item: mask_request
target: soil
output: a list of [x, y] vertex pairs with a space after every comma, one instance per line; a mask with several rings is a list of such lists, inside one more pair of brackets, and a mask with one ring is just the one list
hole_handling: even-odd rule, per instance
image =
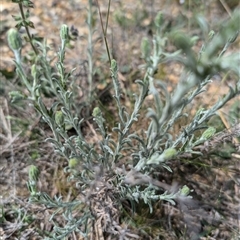
[[[16, 25], [12, 15], [19, 14], [18, 5], [6, 0], [1, 5], [0, 51], [1, 55], [0, 68], [1, 72], [0, 101], [0, 170], [0, 239], [44, 239], [46, 232], [52, 232], [53, 224], [49, 219], [54, 210], [30, 202], [27, 184], [29, 167], [34, 163], [41, 171], [38, 184], [39, 190], [47, 193], [52, 197], [61, 195], [66, 201], [74, 198], [79, 195], [72, 182], [67, 181], [69, 175], [63, 170], [68, 164], [65, 160], [55, 153], [51, 145], [44, 140], [51, 135], [51, 131], [42, 121], [39, 116], [30, 105], [25, 103], [18, 106], [11, 103], [8, 93], [21, 88], [15, 73], [14, 56], [7, 44], [6, 35], [8, 30]], [[228, 142], [218, 144], [216, 137], [209, 144], [214, 146], [210, 152], [205, 144], [206, 155], [195, 157], [193, 162], [186, 156], [176, 159], [171, 164], [174, 173], [163, 171], [157, 173], [158, 179], [170, 185], [176, 183], [181, 186], [186, 185], [193, 190], [192, 194], [193, 198], [186, 203], [179, 201], [174, 205], [162, 201], [155, 204], [153, 213], [149, 213], [149, 209], [143, 203], [139, 204], [135, 214], [130, 215], [134, 224], [118, 215], [114, 208], [114, 219], [120, 219], [122, 229], [129, 228], [132, 232], [125, 239], [156, 239], [240, 239], [240, 154], [239, 139], [231, 133]], [[131, 93], [137, 89], [134, 81], [144, 76], [139, 66], [143, 63], [140, 51], [141, 39], [145, 37], [152, 38], [152, 22], [158, 11], [163, 11], [165, 20], [171, 28], [182, 28], [190, 35], [200, 35], [201, 31], [196, 26], [193, 19], [195, 12], [202, 12], [211, 28], [217, 31], [220, 23], [227, 20], [232, 11], [240, 7], [233, 1], [176, 1], [146, 0], [130, 1], [112, 1], [111, 5], [107, 36], [112, 54], [119, 64], [119, 77], [123, 91], [125, 95], [123, 99], [125, 105], [130, 108], [133, 104], [130, 100]], [[66, 67], [70, 69], [76, 68], [76, 73], [81, 79], [82, 84], [87, 84], [87, 75], [84, 64], [87, 60], [87, 53], [86, 49], [88, 29], [86, 24], [88, 1], [84, 0], [58, 1], [54, 0], [46, 1], [34, 1], [34, 8], [30, 10], [31, 14], [30, 20], [34, 23], [35, 28], [31, 29], [31, 33], [43, 38], [47, 38], [47, 42], [51, 47], [50, 56], [55, 63], [60, 42], [59, 31], [61, 24], [67, 24], [71, 29], [71, 33], [77, 37], [71, 42], [66, 54]], [[97, 6], [94, 0], [92, 9], [96, 12], [94, 19], [96, 31], [93, 36], [95, 43], [94, 60], [95, 66], [98, 70], [94, 80], [97, 95], [102, 96], [101, 103], [106, 105], [111, 116], [116, 117], [116, 111], [111, 103], [112, 99], [111, 80], [109, 70], [109, 65], [101, 30]], [[228, 92], [228, 86], [234, 83], [234, 76], [229, 75], [217, 75], [212, 84], [207, 88], [205, 93], [196, 98], [185, 111], [192, 117], [200, 106], [207, 108]], [[175, 62], [160, 65], [156, 77], [163, 79], [167, 85], [169, 91], [173, 91], [178, 81], [183, 66]], [[240, 119], [232, 125], [229, 116], [231, 107], [240, 101], [238, 96], [218, 112], [217, 124], [214, 119], [213, 124], [223, 126], [222, 136], [228, 136], [228, 131], [236, 132], [240, 131]], [[93, 142], [98, 140], [91, 118], [82, 128], [86, 138]], [[108, 1], [104, 0], [99, 2], [104, 22], [106, 19], [108, 8]], [[229, 50], [229, 54], [240, 50], [240, 41], [239, 37]], [[177, 133], [189, 122], [189, 118], [178, 123], [173, 130]], [[25, 40], [22, 56], [26, 56], [29, 51], [28, 44]], [[100, 234], [92, 239], [115, 239]], [[65, 239], [83, 239], [76, 233]], [[142, 117], [142, 126], [135, 126], [145, 129], [146, 118]], [[195, 51], [201, 48], [201, 36]], [[172, 45], [168, 44], [169, 51], [172, 51]], [[21, 28], [20, 33], [24, 36], [24, 32]], [[151, 96], [148, 100], [151, 105]], [[118, 16], [124, 16], [123, 20]], [[130, 206], [127, 202], [126, 208]]]

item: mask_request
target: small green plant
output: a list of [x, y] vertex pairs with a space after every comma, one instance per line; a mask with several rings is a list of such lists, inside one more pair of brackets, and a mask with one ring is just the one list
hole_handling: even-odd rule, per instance
[[[69, 38], [69, 30], [67, 25], [62, 25], [60, 30], [61, 46], [58, 52], [58, 61], [52, 68], [47, 56], [48, 47], [45, 42], [30, 41], [36, 55], [29, 75], [21, 63], [21, 38], [17, 30], [10, 30], [8, 34], [9, 47], [14, 51], [17, 72], [18, 76], [29, 92], [27, 96], [14, 92], [10, 94], [12, 98], [25, 100], [31, 103], [51, 129], [53, 136], [45, 140], [52, 144], [56, 152], [68, 161], [68, 165], [64, 170], [70, 174], [69, 180], [74, 181], [79, 194], [76, 199], [65, 202], [61, 196], [52, 198], [46, 193], [38, 191], [37, 184], [39, 176], [39, 171], [34, 165], [30, 167], [28, 185], [31, 203], [43, 204], [47, 207], [56, 209], [50, 219], [54, 226], [53, 230], [46, 239], [63, 239], [76, 231], [86, 239], [100, 239], [103, 235], [112, 237], [135, 236], [129, 229], [123, 229], [120, 224], [119, 217], [122, 213], [123, 204], [124, 200], [128, 200], [134, 205], [141, 201], [148, 205], [151, 213], [153, 209], [153, 203], [159, 200], [165, 200], [173, 204], [191, 200], [191, 196], [188, 195], [191, 191], [186, 185], [175, 187], [159, 181], [154, 178], [154, 171], [171, 171], [171, 161], [185, 153], [196, 154], [202, 154], [194, 148], [209, 139], [215, 134], [215, 128], [209, 127], [198, 139], [195, 135], [197, 130], [206, 128], [205, 122], [212, 116], [226, 103], [240, 93], [240, 80], [238, 79], [235, 86], [231, 87], [228, 94], [220, 98], [213, 106], [208, 109], [201, 108], [186, 127], [180, 132], [175, 135], [171, 134], [171, 129], [179, 118], [183, 117], [183, 111], [194, 98], [205, 91], [206, 85], [211, 84], [211, 77], [218, 72], [230, 70], [239, 77], [238, 63], [239, 59], [239, 54], [224, 55], [229, 45], [237, 38], [238, 32], [239, 14], [236, 12], [219, 33], [214, 35], [198, 56], [192, 49], [195, 39], [189, 37], [181, 32], [164, 33], [163, 22], [164, 20], [160, 12], [155, 19], [155, 32], [152, 41], [144, 37], [141, 46], [142, 56], [145, 60], [145, 74], [142, 80], [135, 81], [139, 87], [139, 93], [134, 93], [135, 99], [133, 109], [128, 109], [122, 102], [122, 91], [118, 78], [118, 67], [116, 59], [111, 60], [111, 74], [118, 119], [116, 126], [112, 129], [107, 129], [107, 124], [100, 107], [95, 107], [92, 114], [99, 134], [99, 140], [93, 143], [89, 143], [80, 129], [84, 119], [80, 119], [73, 104], [75, 97], [70, 86], [73, 71], [67, 72], [64, 66], [66, 44]], [[170, 95], [164, 82], [153, 77], [160, 63], [174, 60], [179, 62], [185, 67], [175, 91]], [[142, 108], [148, 95], [153, 95], [154, 101], [146, 116], [151, 119], [146, 128], [139, 132], [137, 127]], [[178, 50], [172, 53], [166, 52], [166, 43], [170, 38]], [[54, 98], [50, 107], [44, 102], [47, 90]], [[90, 94], [92, 91], [92, 81], [93, 65], [89, 67], [89, 78]], [[31, 25], [22, 14], [19, 24], [25, 27]], [[67, 133], [69, 125], [76, 133], [70, 137]], [[12, 1], [22, 5], [27, 1]], [[88, 24], [90, 25], [91, 13], [89, 9]], [[26, 7], [33, 7], [28, 1]], [[90, 60], [92, 48], [88, 51]], [[62, 219], [63, 225], [59, 220], [59, 215]]]

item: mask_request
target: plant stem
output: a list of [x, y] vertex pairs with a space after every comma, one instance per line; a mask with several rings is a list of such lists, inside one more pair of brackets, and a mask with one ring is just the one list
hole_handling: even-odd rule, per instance
[[111, 58], [109, 49], [107, 40], [106, 36], [107, 32], [107, 27], [109, 14], [110, 8], [111, 3], [110, 5], [111, 0], [109, 0], [108, 7], [108, 12], [107, 16], [106, 29], [104, 30], [103, 24], [102, 17], [100, 9], [98, 0], [96, 0], [97, 5], [100, 18], [102, 31], [103, 32], [104, 40], [108, 56], [109, 60], [110, 67], [111, 65]]
[[30, 43], [36, 55], [38, 55], [38, 51], [34, 45], [33, 44], [31, 35], [29, 31], [29, 29], [26, 24], [25, 21], [26, 23], [26, 19], [25, 17], [22, 3], [17, 4], [19, 5], [21, 15], [24, 22], [24, 26], [26, 30]]

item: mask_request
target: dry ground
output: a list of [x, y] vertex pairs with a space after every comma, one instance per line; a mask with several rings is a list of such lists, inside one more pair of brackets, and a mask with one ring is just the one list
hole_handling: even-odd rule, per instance
[[[18, 13], [17, 5], [9, 1], [1, 3], [1, 30], [0, 34], [1, 48], [1, 84], [0, 89], [1, 95], [0, 120], [1, 124], [0, 141], [0, 239], [43, 239], [44, 231], [52, 231], [52, 225], [48, 220], [52, 211], [40, 206], [31, 205], [28, 201], [29, 193], [26, 186], [29, 165], [36, 164], [41, 170], [39, 188], [50, 195], [61, 194], [67, 199], [77, 194], [71, 184], [66, 182], [67, 177], [63, 170], [67, 163], [53, 152], [52, 147], [43, 140], [51, 134], [31, 107], [27, 106], [23, 109], [12, 106], [9, 100], [8, 92], [15, 89], [17, 82], [14, 72], [13, 56], [6, 43], [6, 31], [16, 24], [11, 16]], [[175, 181], [187, 185], [194, 190], [193, 196], [195, 201], [191, 209], [163, 203], [156, 203], [154, 214], [149, 214], [147, 208], [138, 209], [135, 226], [131, 226], [133, 232], [138, 233], [136, 229], [143, 229], [142, 239], [192, 239], [185, 232], [186, 227], [202, 231], [195, 239], [240, 239], [240, 153], [238, 149], [224, 151], [229, 145], [219, 144], [215, 150], [219, 153], [223, 148], [222, 155], [218, 154], [196, 158], [194, 163], [181, 159], [176, 160], [172, 166], [174, 174], [163, 173], [158, 177], [168, 183]], [[218, 28], [217, 24], [220, 20], [227, 19], [233, 8], [224, 8], [219, 1], [196, 1], [188, 1], [189, 6], [178, 4], [178, 1], [145, 0], [140, 1], [112, 1], [108, 37], [114, 56], [120, 65], [120, 73], [119, 77], [126, 95], [135, 89], [133, 81], [142, 76], [138, 66], [142, 63], [139, 47], [142, 37], [151, 35], [150, 23], [158, 11], [162, 10], [173, 27], [182, 25], [191, 34], [198, 34], [198, 30], [191, 25], [194, 12], [202, 11], [212, 27]], [[85, 24], [87, 1], [83, 0], [59, 1], [51, 0], [49, 1], [34, 1], [35, 8], [31, 11], [35, 29], [31, 32], [47, 38], [53, 49], [51, 53], [53, 57], [58, 48], [59, 40], [59, 26], [64, 23], [77, 29], [79, 34], [77, 39], [73, 44], [74, 48], [68, 50], [66, 62], [68, 67], [76, 67], [78, 73], [85, 77], [84, 66], [87, 28]], [[108, 73], [107, 61], [105, 49], [101, 36], [101, 31], [96, 31], [95, 36], [96, 42], [95, 64], [100, 70], [97, 75], [95, 84], [100, 94], [104, 92], [110, 80]], [[231, 84], [231, 76], [223, 82], [220, 75], [209, 88], [206, 95], [198, 97], [187, 110], [195, 112], [196, 106], [209, 106], [228, 90], [227, 84]], [[168, 84], [168, 89], [172, 90], [177, 82], [182, 67], [175, 63], [161, 66], [160, 77], [165, 79]], [[219, 112], [221, 124], [227, 128], [231, 125], [228, 117], [230, 108], [236, 100], [234, 100]], [[125, 26], [120, 27], [113, 15], [123, 11], [128, 20]], [[87, 137], [94, 139], [91, 122], [85, 130]], [[107, 12], [107, 1], [100, 1], [103, 18]], [[174, 131], [179, 131], [187, 122], [180, 122]], [[239, 50], [239, 38], [234, 45], [231, 51]], [[99, 29], [98, 15], [96, 14], [96, 28]], [[125, 105], [131, 107], [131, 103], [125, 98]], [[239, 139], [230, 138], [238, 144]], [[236, 125], [235, 132], [239, 130], [240, 126]], [[76, 239], [73, 235], [70, 239]]]

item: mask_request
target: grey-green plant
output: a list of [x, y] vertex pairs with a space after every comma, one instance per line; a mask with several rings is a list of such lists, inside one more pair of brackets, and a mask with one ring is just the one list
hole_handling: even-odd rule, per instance
[[[51, 129], [53, 136], [45, 139], [52, 144], [57, 154], [65, 158], [69, 165], [63, 171], [70, 173], [69, 181], [75, 181], [79, 194], [75, 200], [66, 201], [60, 196], [52, 198], [46, 193], [40, 191], [37, 187], [37, 183], [39, 176], [39, 171], [35, 166], [30, 167], [28, 186], [30, 193], [30, 201], [34, 204], [42, 204], [55, 210], [50, 219], [54, 226], [53, 231], [47, 239], [63, 239], [73, 232], [78, 232], [87, 240], [96, 229], [92, 226], [98, 223], [104, 232], [112, 236], [121, 236], [123, 230], [113, 213], [121, 215], [122, 203], [127, 199], [135, 206], [140, 200], [149, 206], [150, 212], [153, 211], [153, 203], [160, 200], [168, 201], [173, 204], [177, 201], [184, 201], [192, 198], [188, 194], [192, 191], [186, 186], [171, 186], [154, 179], [153, 175], [154, 171], [171, 171], [171, 161], [185, 153], [202, 154], [193, 148], [214, 136], [215, 128], [209, 127], [198, 139], [195, 135], [196, 131], [205, 128], [205, 122], [231, 99], [240, 93], [239, 64], [239, 54], [223, 55], [231, 43], [237, 38], [239, 31], [239, 12], [235, 12], [232, 17], [219, 32], [211, 38], [198, 55], [193, 51], [192, 47], [196, 40], [181, 32], [164, 33], [164, 21], [161, 12], [155, 17], [155, 33], [152, 39], [144, 38], [141, 46], [142, 56], [145, 60], [145, 74], [142, 80], [136, 80], [140, 92], [133, 93], [135, 98], [133, 109], [129, 109], [122, 103], [122, 91], [118, 77], [118, 68], [117, 61], [112, 58], [110, 67], [118, 119], [117, 123], [112, 129], [108, 129], [106, 121], [100, 107], [95, 107], [92, 114], [100, 138], [94, 143], [89, 142], [82, 132], [81, 127], [84, 120], [77, 115], [72, 103], [75, 99], [70, 87], [70, 81], [73, 71], [67, 72], [64, 66], [66, 44], [69, 37], [69, 30], [66, 24], [62, 25], [60, 31], [61, 45], [58, 52], [58, 59], [56, 64], [53, 68], [49, 60], [46, 42], [33, 41], [38, 54], [30, 69], [30, 75], [23, 66], [19, 54], [22, 47], [19, 33], [15, 30], [10, 30], [8, 34], [8, 43], [15, 54], [16, 70], [19, 78], [27, 88], [29, 95], [21, 98], [31, 103]], [[192, 102], [195, 97], [204, 92], [207, 85], [211, 83], [212, 76], [220, 72], [228, 70], [234, 72], [238, 78], [235, 85], [229, 88], [229, 92], [208, 109], [200, 108], [187, 126], [181, 131], [173, 135], [171, 130], [177, 120], [183, 116], [184, 109]], [[176, 60], [185, 67], [173, 94], [169, 92], [165, 83], [154, 77], [160, 63]], [[154, 101], [146, 116], [151, 121], [144, 129], [138, 129], [141, 110], [149, 94], [153, 96]], [[51, 92], [54, 100], [51, 106], [46, 105], [45, 101], [46, 82], [48, 82], [48, 91]], [[178, 49], [172, 53], [166, 52], [166, 45], [170, 39]], [[76, 131], [74, 135], [68, 136], [68, 125]], [[64, 226], [59, 223], [59, 215], [64, 220]], [[130, 230], [125, 230], [125, 236], [131, 236]], [[91, 76], [88, 84], [93, 85]], [[18, 100], [21, 93], [17, 93]], [[91, 66], [89, 74], [93, 71]], [[16, 96], [12, 91], [11, 96]]]
[[[34, 23], [29, 19], [30, 15], [30, 9], [34, 7], [34, 5], [32, 1], [28, 0], [12, 0], [13, 3], [17, 3], [19, 7], [20, 14], [12, 17], [14, 18], [14, 19], [17, 23], [15, 27], [19, 30], [22, 27], [24, 27], [26, 31], [28, 38], [29, 41], [35, 54], [39, 53], [38, 52], [33, 42], [34, 42], [34, 38], [33, 35], [30, 34], [30, 32], [29, 28], [34, 28]], [[23, 10], [26, 9], [26, 11]]]

